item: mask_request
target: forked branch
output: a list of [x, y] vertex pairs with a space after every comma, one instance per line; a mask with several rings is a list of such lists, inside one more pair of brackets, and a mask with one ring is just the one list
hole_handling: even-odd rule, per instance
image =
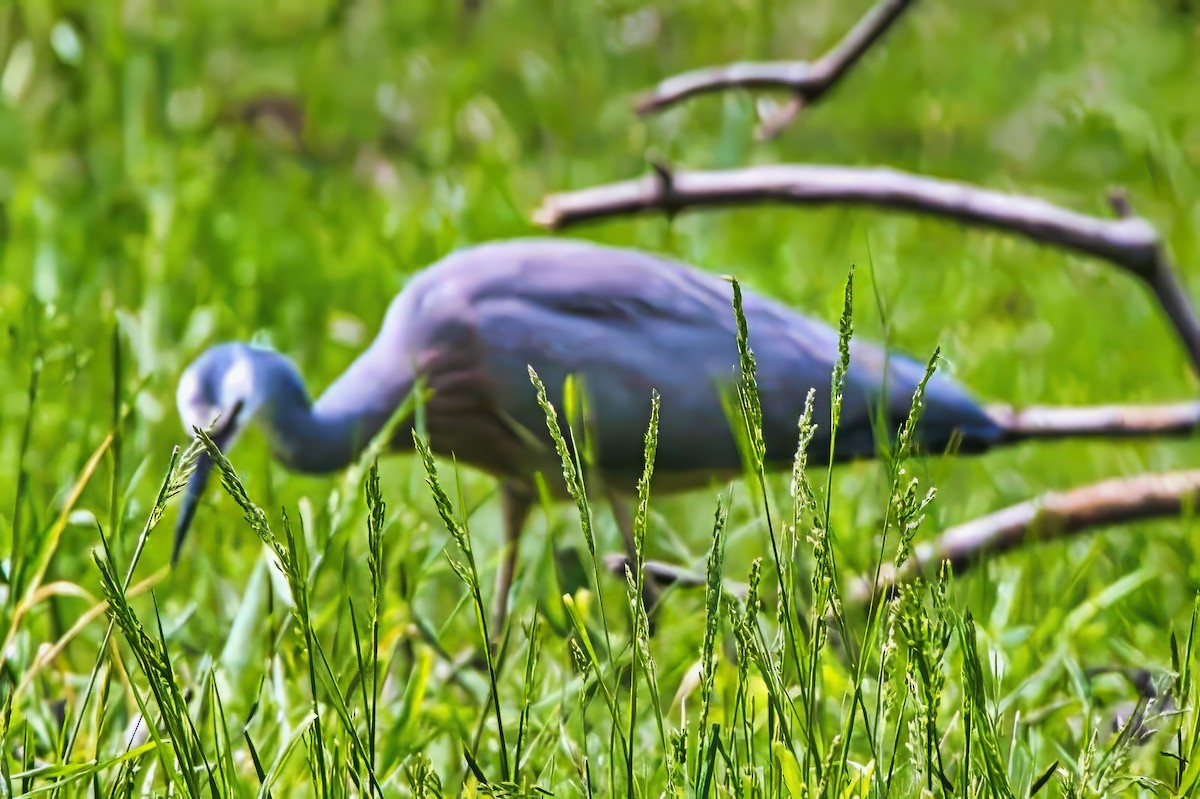
[[667, 78], [635, 100], [635, 109], [640, 115], [656, 112], [692, 96], [737, 88], [789, 90], [792, 94], [792, 100], [764, 122], [758, 134], [763, 138], [773, 136], [790, 122], [805, 106], [812, 105], [832, 88], [901, 15], [914, 0], [880, 0], [835, 47], [816, 61], [740, 62], [722, 66], [702, 68]]
[[1105, 260], [1146, 281], [1187, 349], [1195, 371], [1200, 376], [1200, 326], [1155, 228], [1146, 220], [1131, 214], [1128, 204], [1119, 194], [1109, 198], [1119, 218], [1102, 218], [1069, 210], [1043, 200], [981, 188], [965, 183], [917, 175], [888, 168], [809, 165], [772, 165], [720, 171], [676, 171], [665, 180], [663, 166], [647, 177], [547, 196], [533, 215], [534, 222], [552, 230], [586, 221], [650, 211], [676, 212], [691, 208], [777, 203], [805, 205], [857, 205], [922, 214], [1011, 233], [1042, 244]]
[[948, 529], [934, 541], [919, 545], [899, 570], [885, 567], [874, 586], [869, 578], [861, 579], [850, 588], [848, 599], [859, 603], [889, 592], [899, 583], [924, 575], [935, 575], [942, 561], [950, 561], [956, 575], [990, 555], [1007, 551], [1031, 541], [1047, 541], [1061, 539], [1099, 527], [1152, 519], [1176, 517], [1192, 511], [1200, 498], [1200, 469], [1112, 479], [1061, 492], [1052, 492]]

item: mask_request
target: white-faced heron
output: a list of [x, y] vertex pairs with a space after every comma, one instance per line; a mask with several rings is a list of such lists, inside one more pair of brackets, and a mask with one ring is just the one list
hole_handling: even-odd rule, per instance
[[[274, 351], [240, 343], [220, 344], [203, 353], [183, 374], [178, 391], [178, 408], [188, 430], [221, 419], [213, 440], [224, 450], [249, 423], [264, 432], [275, 458], [290, 469], [311, 473], [334, 472], [350, 464], [408, 396], [418, 374], [432, 391], [424, 411], [431, 448], [501, 479], [506, 552], [498, 575], [496, 605], [501, 618], [511, 585], [517, 540], [533, 501], [535, 473], [541, 472], [554, 490], [563, 490], [561, 468], [526, 368], [531, 365], [545, 382], [551, 402], [561, 409], [563, 381], [571, 374], [581, 377], [589, 405], [588, 438], [596, 474], [611, 499], [631, 492], [640, 474], [653, 388], [662, 395], [655, 491], [691, 489], [739, 473], [742, 463], [723, 394], [738, 378], [739, 357], [729, 283], [719, 277], [655, 255], [570, 240], [516, 240], [475, 246], [452, 254], [414, 276], [390, 305], [378, 337], [314, 403], [292, 362]], [[820, 425], [809, 450], [812, 463], [829, 457], [830, 376], [839, 353], [837, 332], [780, 304], [746, 292], [744, 308], [757, 367], [767, 459], [772, 466], [789, 467], [797, 444], [797, 426], [810, 388], [815, 389], [815, 418]], [[907, 414], [925, 365], [869, 343], [854, 341], [834, 455], [837, 460], [874, 456], [880, 410], [887, 430], [894, 431]], [[928, 385], [916, 441], [925, 451], [941, 451], [958, 438], [963, 450], [982, 451], [1002, 438], [1004, 429], [954, 381], [936, 374]], [[176, 558], [212, 465], [203, 456], [186, 490], [175, 542]], [[401, 427], [391, 443], [395, 450], [411, 450], [411, 425]]]

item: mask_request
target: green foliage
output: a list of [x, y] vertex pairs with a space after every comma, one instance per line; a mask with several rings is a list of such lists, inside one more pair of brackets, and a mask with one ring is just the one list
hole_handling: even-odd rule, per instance
[[[790, 475], [763, 472], [752, 329], [740, 319], [741, 376], [731, 419], [745, 435], [747, 480], [681, 496], [651, 493], [660, 409], [654, 397], [633, 524], [634, 568], [614, 578], [602, 566], [620, 541], [587, 471], [586, 407], [575, 393], [549, 416], [573, 510], [550, 504], [523, 539], [507, 646], [493, 652], [485, 610], [502, 537], [494, 482], [432, 455], [376, 461], [385, 438], [340, 480], [285, 474], [252, 433], [226, 458], [203, 437], [185, 451], [172, 400], [179, 372], [203, 347], [224, 339], [267, 339], [296, 359], [315, 391], [325, 386], [371, 338], [393, 295], [415, 271], [460, 245], [534, 232], [527, 215], [545, 192], [642, 174], [648, 156], [698, 168], [787, 161], [881, 164], [1028, 193], [1099, 214], [1109, 185], [1126, 185], [1137, 211], [1156, 223], [1196, 296], [1200, 121], [1195, 5], [1188, 2], [918, 3], [840, 86], [770, 144], [754, 142], [755, 100], [744, 92], [703, 98], [646, 121], [629, 113], [631, 94], [678, 70], [742, 58], [814, 57], [839, 38], [870, 2], [290, 0], [286, 2], [17, 0], [0, 6], [0, 463], [0, 795], [523, 796], [1016, 796], [1191, 795], [1200, 783], [1196, 624], [1200, 545], [1192, 516], [1018, 550], [952, 579], [948, 570], [859, 608], [841, 595], [846, 579], [898, 564], [939, 529], [1045, 491], [1110, 476], [1195, 464], [1196, 442], [1048, 443], [968, 458], [911, 457], [907, 424], [882, 460], [814, 472], [808, 445], [828, 419], [805, 413]], [[990, 401], [1074, 404], [1166, 400], [1196, 393], [1185, 357], [1143, 290], [1105, 266], [948, 223], [850, 208], [753, 208], [605, 222], [577, 235], [670, 253], [840, 326], [845, 359], [851, 332], [924, 356]], [[205, 446], [227, 491], [206, 499], [178, 569], [168, 570], [173, 499]], [[636, 564], [663, 559], [702, 574], [703, 590], [646, 585]]]

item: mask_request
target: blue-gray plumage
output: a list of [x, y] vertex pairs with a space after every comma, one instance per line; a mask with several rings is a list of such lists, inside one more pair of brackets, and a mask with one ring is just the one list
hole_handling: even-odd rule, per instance
[[[738, 379], [738, 354], [730, 285], [724, 279], [649, 253], [568, 240], [513, 240], [459, 250], [414, 276], [392, 303], [375, 342], [313, 403], [292, 363], [276, 352], [242, 344], [221, 344], [207, 351], [184, 372], [177, 401], [186, 426], [204, 426], [223, 413], [217, 444], [228, 448], [240, 428], [253, 421], [264, 433], [276, 458], [288, 468], [317, 474], [349, 465], [408, 395], [418, 374], [433, 392], [426, 405], [426, 423], [433, 450], [486, 471], [503, 480], [509, 559], [501, 568], [498, 604], [506, 602], [516, 538], [529, 510], [535, 472], [561, 487], [561, 469], [526, 370], [531, 364], [545, 382], [552, 402], [561, 409], [562, 384], [569, 373], [581, 376], [589, 402], [589, 438], [598, 474], [610, 496], [630, 492], [642, 470], [643, 446], [653, 388], [661, 394], [662, 406], [655, 474], [657, 490], [681, 490], [738, 474], [742, 464], [721, 394]], [[809, 450], [812, 462], [828, 458], [829, 381], [838, 353], [837, 332], [780, 304], [746, 292], [743, 303], [757, 364], [767, 456], [774, 466], [790, 466], [806, 396], [814, 388], [818, 431]], [[890, 433], [905, 419], [925, 365], [869, 343], [854, 341], [834, 457], [838, 460], [874, 456], [879, 410]], [[1002, 439], [1005, 430], [953, 380], [935, 375], [928, 385], [917, 441], [925, 451], [941, 451], [960, 436], [963, 449], [982, 450]], [[176, 555], [210, 468], [203, 462], [189, 485], [177, 533]], [[395, 450], [412, 449], [409, 427], [394, 438]]]

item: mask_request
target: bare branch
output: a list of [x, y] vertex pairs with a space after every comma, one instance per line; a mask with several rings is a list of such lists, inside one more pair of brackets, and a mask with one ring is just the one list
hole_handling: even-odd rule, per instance
[[1200, 375], [1200, 325], [1153, 226], [1143, 218], [1125, 214], [1119, 219], [1099, 218], [1066, 209], [1040, 199], [990, 190], [955, 181], [922, 176], [882, 167], [845, 167], [814, 165], [774, 165], [719, 171], [676, 171], [671, 178], [669, 194], [662, 191], [661, 165], [658, 175], [547, 196], [533, 215], [535, 223], [553, 230], [590, 220], [656, 210], [675, 212], [689, 208], [758, 204], [776, 202], [804, 205], [857, 205], [922, 214], [1015, 234], [1033, 241], [1105, 260], [1143, 279], [1149, 285], [1187, 349], [1196, 372]]
[[1005, 552], [1028, 542], [1057, 540], [1100, 527], [1137, 521], [1178, 516], [1194, 508], [1200, 497], [1200, 469], [1112, 479], [1062, 492], [1052, 492], [948, 529], [935, 541], [918, 546], [899, 571], [885, 567], [872, 591], [870, 578], [861, 579], [852, 587], [848, 599], [861, 602], [891, 590], [897, 584], [924, 574], [934, 574], [943, 561], [950, 561], [957, 575], [988, 555]]
[[1005, 431], [1004, 443], [1014, 443], [1034, 439], [1050, 439], [1084, 437], [1108, 438], [1170, 436], [1190, 436], [1200, 428], [1200, 401], [1142, 405], [1111, 405], [1068, 407], [1034, 406], [1018, 409], [1005, 405], [992, 405], [987, 408], [988, 413]]
[[891, 26], [914, 0], [880, 0], [836, 46], [815, 62], [793, 61], [769, 62], [741, 62], [718, 67], [702, 68], [667, 78], [635, 100], [635, 110], [642, 115], [659, 111], [692, 96], [736, 88], [757, 89], [780, 89], [792, 92], [795, 99], [764, 124], [759, 135], [764, 138], [774, 135], [786, 125], [803, 107], [811, 105], [828, 92]]

